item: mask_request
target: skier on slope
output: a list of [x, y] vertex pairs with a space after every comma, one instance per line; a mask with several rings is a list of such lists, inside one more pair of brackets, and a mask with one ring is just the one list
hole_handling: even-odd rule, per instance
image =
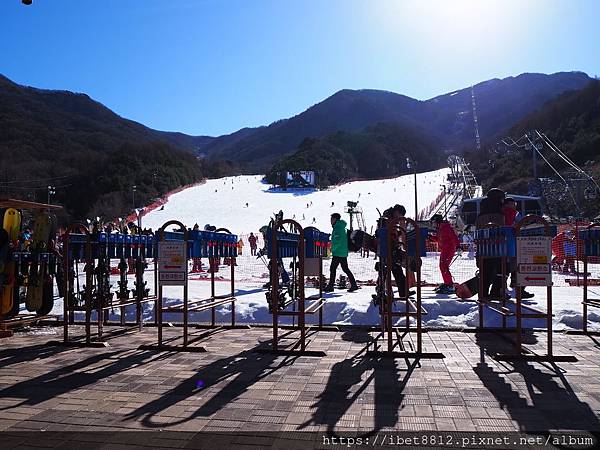
[[430, 235], [430, 240], [437, 242], [440, 250], [439, 268], [443, 279], [443, 284], [436, 288], [436, 292], [442, 294], [454, 294], [454, 283], [450, 269], [450, 265], [457, 249], [461, 245], [456, 233], [449, 222], [443, 218], [442, 214], [436, 214], [430, 219], [430, 223], [434, 226], [435, 230], [434, 234]]
[[251, 256], [256, 256], [257, 244], [257, 237], [251, 232], [249, 238], [248, 236], [248, 240], [251, 250]]

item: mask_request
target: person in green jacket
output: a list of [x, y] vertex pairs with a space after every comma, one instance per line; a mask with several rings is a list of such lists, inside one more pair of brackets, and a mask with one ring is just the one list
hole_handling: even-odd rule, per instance
[[346, 223], [343, 219], [342, 221], [339, 213], [333, 213], [331, 216], [331, 222], [333, 229], [331, 238], [332, 242], [332, 260], [330, 268], [330, 279], [328, 284], [324, 291], [327, 292], [333, 292], [337, 268], [339, 264], [348, 277], [351, 285], [348, 291], [353, 292], [358, 289], [355, 278], [349, 269], [347, 261], [348, 253], [348, 247], [346, 227]]

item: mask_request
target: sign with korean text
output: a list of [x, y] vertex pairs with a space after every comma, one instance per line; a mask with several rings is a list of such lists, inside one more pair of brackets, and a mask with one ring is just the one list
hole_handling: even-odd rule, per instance
[[551, 249], [551, 237], [547, 236], [523, 236], [517, 238], [517, 286], [552, 286], [551, 260], [552, 256]]
[[158, 243], [158, 280], [160, 285], [184, 285], [187, 281], [187, 266], [186, 243], [183, 241], [162, 241]]

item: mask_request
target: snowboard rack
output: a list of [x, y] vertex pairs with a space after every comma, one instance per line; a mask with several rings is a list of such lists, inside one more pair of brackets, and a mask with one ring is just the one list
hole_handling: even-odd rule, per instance
[[[52, 272], [56, 265], [56, 254], [52, 251], [45, 249], [40, 249], [40, 251], [31, 251], [21, 248], [16, 248], [11, 250], [10, 255], [11, 261], [16, 263], [20, 268], [14, 269], [20, 273], [15, 274], [16, 286], [13, 287], [17, 292], [20, 287], [27, 286], [24, 284], [25, 276], [20, 271], [23, 263], [28, 264], [35, 264], [43, 262], [48, 264], [49, 274], [54, 278], [56, 272]], [[4, 314], [0, 319], [0, 338], [12, 335], [12, 331], [8, 330], [19, 325], [33, 323], [43, 319], [55, 317], [39, 310], [33, 313], [19, 313], [21, 300], [17, 294], [15, 296], [12, 310]], [[62, 210], [62, 206], [21, 200], [3, 197], [0, 197], [0, 208], [13, 208], [17, 210], [25, 210], [41, 212], [54, 212]]]
[[[427, 236], [427, 229], [422, 230], [416, 221], [409, 218], [403, 218], [407, 226], [412, 225], [413, 229], [409, 232], [401, 225], [399, 221], [388, 218], [385, 223], [381, 222], [376, 232], [377, 238], [377, 253], [379, 260], [376, 266], [379, 274], [376, 284], [376, 293], [373, 297], [374, 303], [378, 306], [380, 317], [381, 333], [373, 340], [373, 350], [366, 352], [371, 356], [384, 356], [398, 358], [408, 357], [440, 359], [445, 357], [440, 353], [428, 353], [423, 351], [422, 337], [424, 332], [422, 324], [422, 316], [428, 313], [422, 306], [421, 275], [421, 257], [426, 255], [425, 250], [425, 240]], [[410, 258], [416, 262], [416, 297], [413, 301], [409, 296], [408, 279], [405, 283], [405, 289], [404, 296], [394, 297], [392, 282], [394, 258], [400, 256], [395, 249], [397, 243], [392, 239], [395, 235], [403, 244], [404, 270], [410, 270]], [[410, 340], [406, 343], [404, 339], [411, 333], [415, 333], [416, 349]], [[378, 342], [380, 338], [387, 341], [387, 350], [379, 350]], [[394, 318], [404, 318], [404, 328], [398, 327], [394, 325]], [[411, 326], [411, 319], [415, 319], [415, 324]], [[393, 306], [403, 304], [404, 308]]]
[[[231, 304], [231, 324], [228, 328], [235, 328], [235, 265], [232, 258], [230, 265], [230, 293], [220, 295], [216, 294], [215, 270], [211, 271], [211, 294], [209, 298], [189, 301], [188, 296], [188, 280], [186, 271], [183, 287], [183, 299], [178, 303], [163, 307], [163, 288], [159, 280], [156, 311], [158, 332], [158, 340], [156, 345], [144, 345], [139, 348], [145, 350], [201, 352], [207, 351], [204, 347], [191, 345], [207, 337], [216, 330], [226, 328], [226, 326], [216, 324], [216, 308], [227, 304]], [[171, 241], [186, 241], [186, 269], [188, 259], [208, 256], [212, 267], [218, 259], [224, 257], [235, 258], [237, 254], [237, 237], [225, 228], [220, 228], [213, 231], [189, 231], [180, 221], [172, 220], [165, 223], [157, 232], [158, 242]], [[163, 339], [164, 313], [177, 313], [183, 315], [183, 326], [182, 345], [165, 344]], [[196, 328], [208, 329], [208, 332], [190, 338], [189, 331], [190, 314], [211, 310], [211, 325], [194, 324]], [[167, 232], [166, 228], [173, 225], [178, 226], [184, 232]], [[144, 285], [136, 284], [136, 288]]]
[[[136, 261], [136, 279], [143, 282], [145, 263], [145, 258], [152, 257], [153, 241], [151, 236], [98, 233], [94, 235], [90, 233], [86, 224], [82, 222], [75, 222], [68, 227], [64, 236], [63, 255], [64, 271], [65, 275], [64, 286], [65, 299], [63, 309], [64, 317], [62, 342], [53, 342], [60, 345], [79, 346], [105, 346], [104, 326], [115, 324], [109, 321], [109, 311], [120, 308], [120, 326], [139, 331], [143, 330], [142, 311], [142, 304], [151, 301], [156, 301], [156, 297], [150, 295], [149, 289], [140, 292], [132, 298], [124, 298], [120, 296], [122, 290], [121, 285], [116, 293], [111, 291], [110, 276], [110, 259], [134, 257]], [[81, 339], [71, 339], [69, 335], [69, 325], [81, 325], [80, 321], [74, 320], [77, 312], [84, 312], [85, 337], [83, 342]], [[84, 271], [86, 275], [84, 289], [77, 292], [74, 286], [77, 282], [70, 269], [81, 261], [85, 261]], [[128, 306], [136, 306], [136, 322], [127, 322], [125, 313]], [[97, 330], [96, 336], [92, 338], [92, 315], [94, 311]]]
[[[307, 350], [307, 331], [306, 316], [318, 313], [318, 329], [323, 329], [323, 310], [326, 300], [323, 296], [323, 283], [318, 284], [319, 293], [306, 298], [305, 291], [305, 285], [306, 275], [317, 276], [319, 281], [323, 278], [322, 267], [322, 259], [327, 253], [329, 246], [329, 234], [321, 232], [314, 227], [303, 228], [298, 222], [292, 219], [270, 221], [266, 234], [267, 253], [270, 257], [269, 270], [270, 282], [266, 296], [273, 323], [273, 336], [270, 348], [260, 348], [256, 350], [263, 353], [288, 354], [307, 356], [325, 356], [325, 352]], [[300, 335], [296, 342], [284, 348], [280, 347], [279, 322], [281, 317], [292, 317], [291, 333], [299, 331]], [[280, 282], [280, 271], [283, 266], [282, 258], [292, 258], [290, 281], [290, 288], [282, 289]], [[290, 232], [285, 231], [284, 225], [289, 225]]]

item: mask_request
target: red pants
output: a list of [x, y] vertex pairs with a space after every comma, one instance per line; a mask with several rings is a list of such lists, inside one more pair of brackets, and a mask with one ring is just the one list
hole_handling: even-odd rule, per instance
[[453, 285], [453, 280], [452, 275], [450, 271], [450, 265], [455, 254], [455, 250], [442, 250], [440, 254], [440, 260], [439, 265], [440, 271], [442, 275], [444, 284]]

